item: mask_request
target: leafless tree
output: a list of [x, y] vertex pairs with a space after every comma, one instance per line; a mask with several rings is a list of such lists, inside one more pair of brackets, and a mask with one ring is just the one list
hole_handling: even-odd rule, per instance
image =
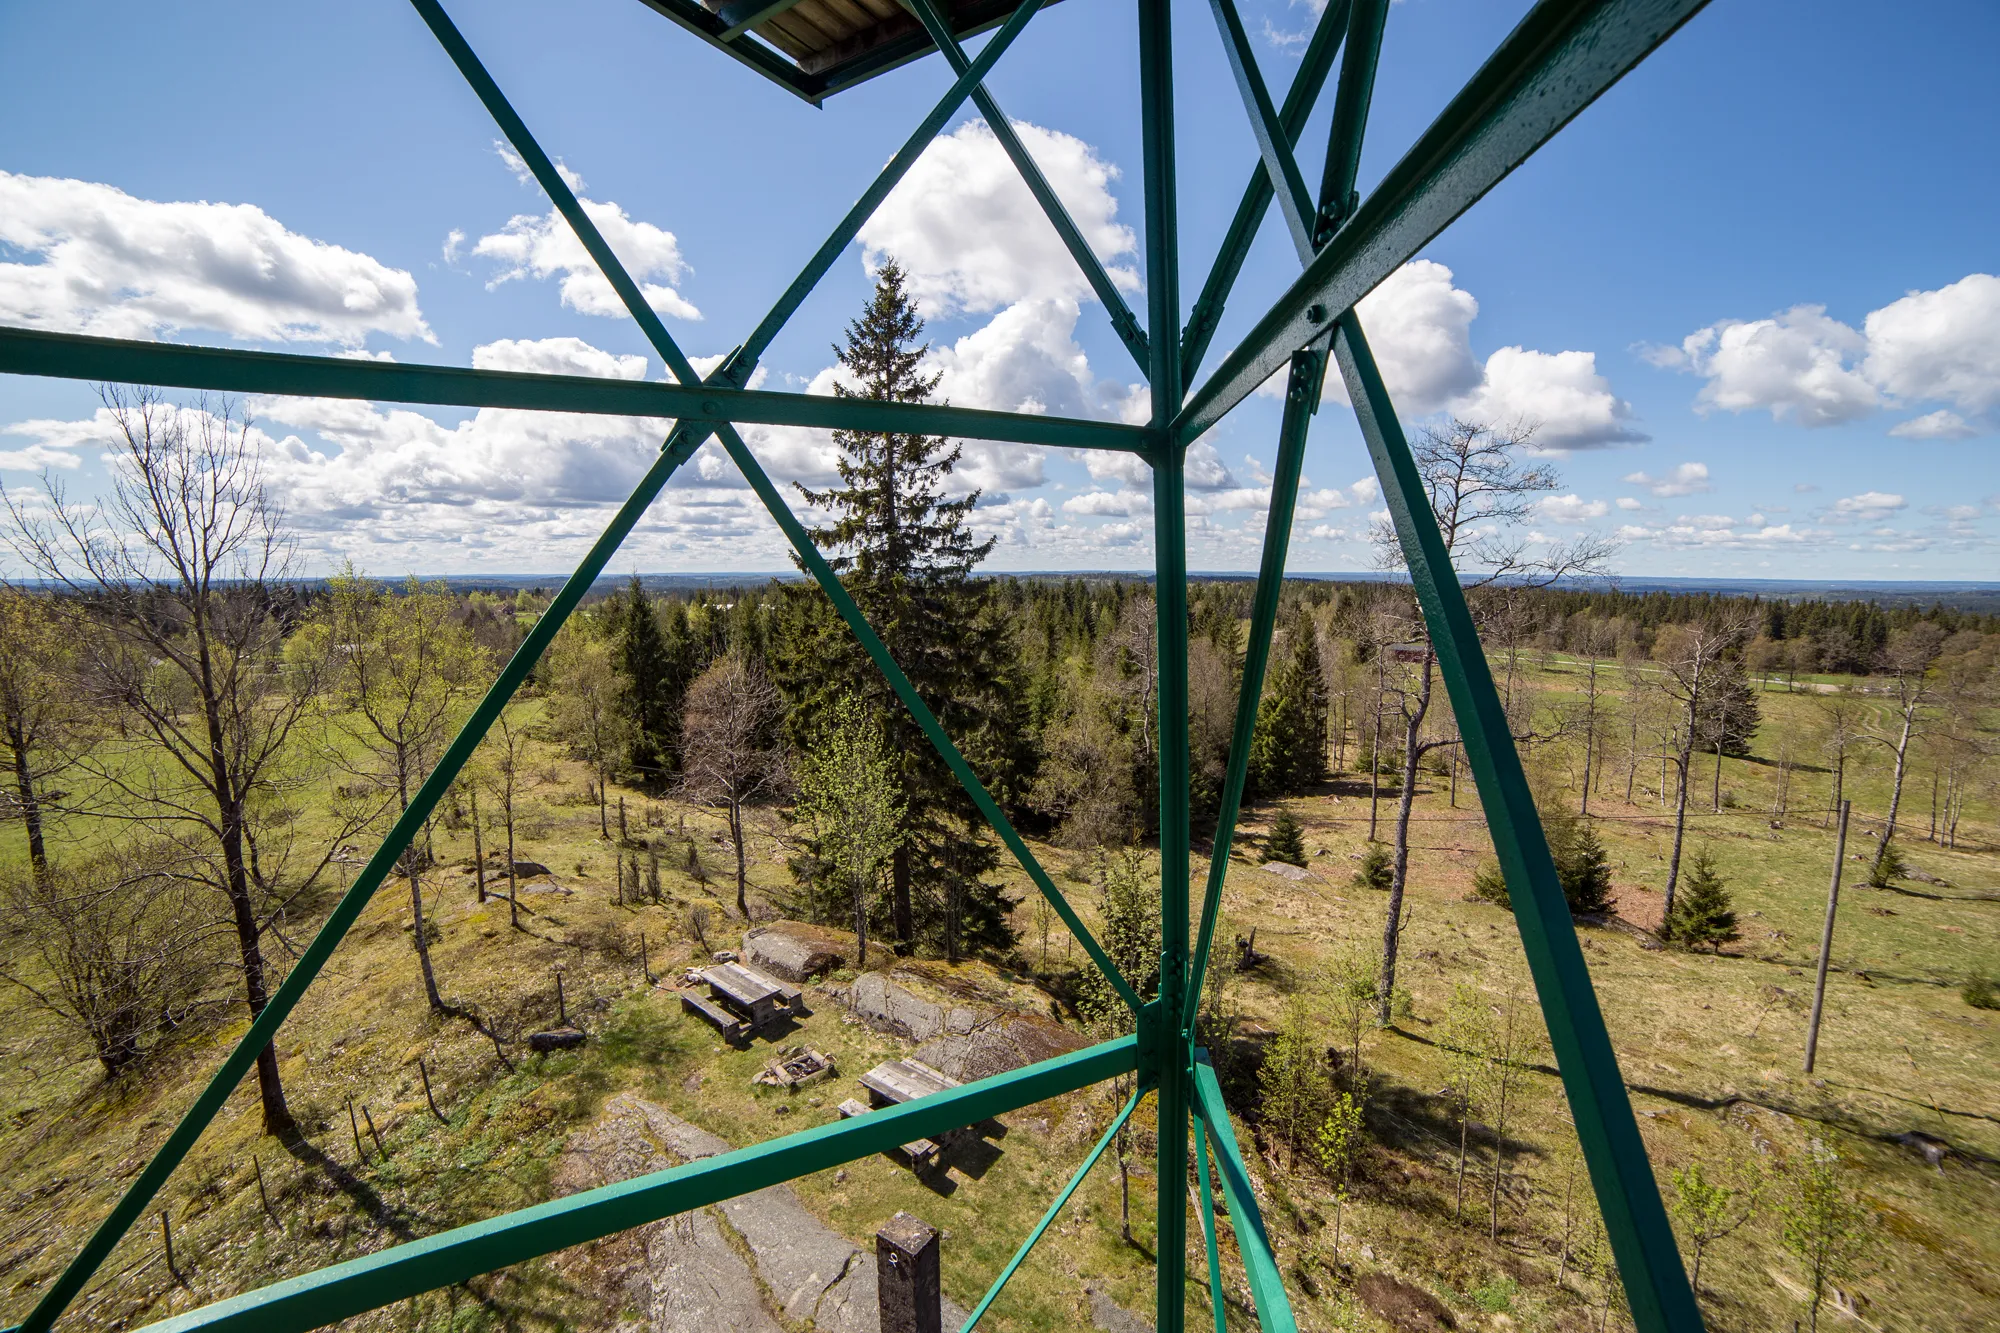
[[0, 877], [0, 906], [8, 917], [9, 930], [28, 945], [0, 965], [0, 978], [23, 991], [34, 1004], [82, 1034], [109, 1078], [128, 1072], [146, 1056], [148, 1039], [180, 1023], [196, 1003], [201, 977], [213, 960], [213, 931], [188, 926], [200, 916], [190, 899], [197, 891], [196, 882], [176, 872], [177, 853], [170, 843], [148, 843], [72, 865], [44, 863], [27, 874]]
[[1675, 824], [1664, 898], [1663, 921], [1672, 917], [1683, 850], [1693, 755], [1708, 733], [1709, 716], [1715, 709], [1718, 696], [1728, 683], [1725, 663], [1751, 628], [1747, 612], [1703, 622], [1665, 627], [1656, 641], [1654, 657], [1661, 670], [1655, 681], [1675, 706], [1675, 716], [1665, 749], [1676, 773]]
[[[1568, 543], [1545, 543], [1533, 554], [1523, 528], [1534, 513], [1538, 497], [1558, 487], [1555, 469], [1526, 461], [1536, 429], [1529, 422], [1500, 426], [1453, 419], [1446, 426], [1422, 428], [1412, 442], [1412, 451], [1447, 551], [1457, 569], [1478, 571], [1468, 585], [1475, 589], [1506, 589], [1548, 585], [1562, 578], [1600, 571], [1616, 547], [1608, 538], [1588, 533]], [[1404, 732], [1401, 785], [1394, 831], [1393, 877], [1383, 939], [1383, 966], [1378, 983], [1378, 1020], [1386, 1025], [1390, 1019], [1409, 855], [1409, 831], [1420, 764], [1430, 751], [1455, 741], [1455, 732], [1426, 735], [1435, 681], [1435, 651], [1428, 639], [1411, 681], [1398, 691]], [[1404, 555], [1392, 528], [1384, 522], [1372, 534], [1380, 565], [1401, 568]], [[1422, 631], [1421, 617], [1412, 616], [1411, 633]]]
[[1845, 796], [1845, 776], [1855, 746], [1862, 737], [1862, 702], [1854, 695], [1844, 691], [1819, 698], [1817, 705], [1825, 726], [1821, 748], [1834, 774], [1828, 812], [1821, 825], [1829, 827]]
[[[73, 502], [51, 477], [34, 503], [6, 494], [10, 543], [24, 563], [64, 594], [57, 603], [77, 618], [78, 681], [93, 706], [119, 713], [125, 735], [102, 740], [82, 761], [101, 790], [97, 813], [134, 820], [173, 840], [188, 857], [183, 870], [211, 888], [227, 904], [249, 1012], [262, 1013], [269, 995], [264, 943], [291, 903], [318, 881], [346, 830], [336, 831], [319, 853], [292, 867], [288, 796], [312, 781], [294, 730], [325, 684], [328, 662], [305, 653], [285, 654], [292, 549], [279, 504], [266, 488], [258, 439], [226, 400], [178, 408], [151, 390], [103, 390], [117, 432], [109, 489], [94, 502]], [[267, 1044], [256, 1060], [266, 1133], [293, 1131], [274, 1049]]]
[[1911, 743], [1922, 721], [1922, 714], [1931, 699], [1934, 682], [1933, 670], [1943, 646], [1944, 632], [1936, 624], [1921, 622], [1894, 632], [1880, 659], [1880, 667], [1889, 678], [1896, 705], [1887, 730], [1869, 737], [1888, 748], [1894, 757], [1891, 800], [1871, 871], [1871, 882], [1881, 882], [1897, 826]]
[[781, 701], [762, 669], [739, 650], [716, 659], [688, 688], [683, 713], [684, 747], [682, 789], [689, 799], [723, 806], [735, 851], [737, 904], [744, 919], [748, 920], [746, 851], [743, 821], [743, 804], [783, 782], [785, 769], [777, 735]]
[[75, 747], [85, 730], [85, 710], [80, 707], [73, 686], [74, 649], [60, 613], [48, 597], [0, 586], [0, 757], [5, 759], [13, 791], [0, 793], [0, 810], [18, 817], [24, 826], [31, 869], [39, 877], [49, 873], [43, 814], [52, 797], [47, 784], [75, 762]]

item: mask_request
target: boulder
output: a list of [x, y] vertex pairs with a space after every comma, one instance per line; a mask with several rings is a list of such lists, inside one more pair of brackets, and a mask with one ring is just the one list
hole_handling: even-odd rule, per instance
[[775, 976], [796, 983], [813, 981], [845, 965], [853, 946], [839, 934], [800, 922], [782, 920], [751, 928], [745, 935], [742, 954], [745, 961]]

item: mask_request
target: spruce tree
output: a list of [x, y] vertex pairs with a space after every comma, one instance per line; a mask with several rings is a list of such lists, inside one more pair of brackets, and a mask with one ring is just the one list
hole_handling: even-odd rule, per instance
[[1560, 846], [1553, 846], [1559, 880], [1566, 900], [1573, 915], [1603, 915], [1613, 909], [1611, 872], [1606, 851], [1588, 820], [1576, 820]]
[[1280, 862], [1302, 867], [1307, 863], [1300, 821], [1288, 809], [1279, 813], [1267, 838], [1263, 855], [1264, 863]]
[[1386, 892], [1391, 888], [1394, 876], [1393, 862], [1388, 848], [1380, 843], [1370, 843], [1362, 858], [1362, 862], [1354, 877], [1356, 886]]
[[1712, 951], [1739, 938], [1731, 895], [1716, 867], [1709, 849], [1704, 847], [1695, 853], [1684, 876], [1672, 916], [1666, 923], [1665, 933], [1670, 940], [1686, 948], [1708, 947]]
[[681, 704], [692, 671], [684, 635], [669, 637], [635, 573], [623, 598], [613, 598], [612, 615], [617, 634], [619, 669], [623, 678], [621, 708], [630, 724], [629, 764], [644, 780], [655, 782], [679, 768]]
[[[997, 800], [1010, 804], [1020, 793], [1028, 728], [1019, 709], [1011, 628], [974, 572], [995, 544], [975, 537], [968, 523], [980, 493], [947, 498], [944, 490], [962, 451], [940, 436], [838, 430], [838, 485], [800, 492], [831, 521], [811, 534], [870, 624]], [[999, 888], [987, 881], [998, 859], [975, 808], [909, 713], [817, 588], [786, 589], [770, 644], [772, 674], [791, 706], [787, 724], [798, 742], [820, 731], [834, 699], [853, 692], [882, 720], [905, 805], [902, 834], [891, 868], [887, 930], [901, 948], [923, 940], [955, 957], [964, 950], [1005, 948], [1013, 942]], [[903, 402], [927, 401], [940, 377], [924, 371], [923, 323], [906, 291], [902, 272], [892, 262], [881, 271], [872, 299], [835, 350], [847, 382], [836, 385], [839, 396]]]
[[[1108, 957], [1143, 1001], [1153, 999], [1158, 990], [1161, 947], [1161, 905], [1157, 885], [1137, 850], [1128, 849], [1109, 856], [1099, 849], [1095, 873], [1100, 921], [1099, 940]], [[1087, 963], [1078, 971], [1077, 1008], [1088, 1023], [1105, 1030], [1131, 1031], [1132, 1013], [1094, 966]]]

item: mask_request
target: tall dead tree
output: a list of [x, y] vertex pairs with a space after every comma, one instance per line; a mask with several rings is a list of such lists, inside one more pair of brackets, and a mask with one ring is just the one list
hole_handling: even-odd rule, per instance
[[1922, 622], [1894, 632], [1879, 661], [1880, 668], [1889, 677], [1896, 707], [1887, 729], [1870, 737], [1889, 749], [1894, 757], [1890, 804], [1871, 870], [1871, 883], [1881, 883], [1887, 866], [1891, 844], [1896, 831], [1912, 741], [1922, 721], [1923, 711], [1930, 702], [1933, 684], [1933, 670], [1942, 649], [1944, 633], [1936, 624]]
[[[1616, 547], [1607, 539], [1589, 533], [1569, 543], [1541, 543], [1535, 551], [1521, 530], [1536, 511], [1538, 497], [1557, 488], [1558, 476], [1548, 465], [1525, 462], [1536, 428], [1526, 423], [1498, 426], [1452, 419], [1446, 426], [1421, 428], [1410, 443], [1453, 567], [1478, 571], [1466, 584], [1472, 589], [1546, 586], [1562, 578], [1600, 570]], [[1456, 741], [1456, 730], [1426, 732], [1435, 686], [1436, 653], [1425, 636], [1420, 661], [1389, 691], [1399, 704], [1403, 729], [1402, 771], [1393, 835], [1393, 873], [1383, 939], [1383, 965], [1378, 982], [1378, 1020], [1386, 1025], [1390, 1020], [1409, 859], [1409, 833], [1420, 766], [1427, 753]], [[1386, 568], [1403, 568], [1403, 554], [1393, 529], [1384, 521], [1371, 533], [1379, 563]], [[1407, 616], [1410, 635], [1424, 634], [1421, 614]], [[1511, 613], [1513, 598], [1501, 597], [1497, 605]]]
[[0, 759], [5, 761], [11, 791], [0, 795], [0, 809], [21, 819], [33, 875], [45, 879], [49, 872], [43, 809], [52, 798], [46, 785], [73, 762], [72, 743], [83, 728], [84, 716], [71, 685], [75, 652], [63, 625], [64, 617], [48, 597], [0, 586]]
[[[325, 684], [328, 663], [307, 652], [284, 652], [293, 607], [291, 551], [280, 505], [266, 489], [259, 441], [227, 400], [177, 407], [152, 390], [102, 390], [114, 432], [109, 487], [91, 502], [75, 502], [49, 477], [33, 507], [7, 494], [11, 545], [24, 563], [63, 594], [57, 604], [74, 617], [78, 689], [92, 706], [121, 716], [121, 733], [100, 741], [81, 760], [100, 792], [92, 813], [135, 821], [179, 846], [184, 868], [219, 896], [234, 936], [246, 1007], [261, 1014], [270, 993], [263, 937], [276, 919], [321, 876], [346, 829], [334, 830], [321, 852], [294, 860], [286, 797], [314, 782], [294, 732]], [[273, 1047], [267, 1044], [256, 1060], [265, 1131], [276, 1135], [294, 1131]]]

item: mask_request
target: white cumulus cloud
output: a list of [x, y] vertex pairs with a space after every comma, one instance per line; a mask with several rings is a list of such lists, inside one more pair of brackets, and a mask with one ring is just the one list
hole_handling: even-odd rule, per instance
[[[565, 219], [552, 207], [547, 213], [516, 215], [498, 232], [482, 236], [474, 243], [471, 253], [499, 264], [489, 286], [526, 278], [558, 278], [561, 304], [586, 315], [628, 317], [627, 309]], [[615, 202], [578, 199], [581, 206], [656, 312], [692, 322], [702, 318], [700, 310], [666, 283], [680, 281], [689, 271], [675, 235], [650, 223], [633, 219]]]
[[1949, 405], [1901, 423], [1890, 433], [1912, 439], [1962, 438], [1991, 429], [2000, 407], [2000, 277], [1978, 272], [1933, 291], [1914, 291], [1866, 315], [1860, 330], [1827, 315], [1823, 305], [1800, 305], [1760, 321], [1723, 320], [1692, 333], [1676, 348], [1654, 348], [1647, 355], [1657, 364], [1692, 371], [1707, 380], [1697, 397], [1698, 410], [1767, 411], [1775, 418], [1809, 426], [1835, 425], [1864, 418], [1883, 408], [1905, 408], [1930, 402]]
[[1560, 524], [1578, 524], [1604, 517], [1610, 511], [1609, 503], [1602, 501], [1586, 501], [1574, 494], [1564, 496], [1548, 496], [1538, 502], [1537, 511], [1545, 521]]
[[253, 341], [361, 344], [371, 333], [435, 341], [419, 309], [415, 279], [369, 256], [293, 232], [252, 204], [145, 201], [108, 184], [0, 172], [0, 245], [35, 261], [0, 263], [0, 322], [21, 326], [144, 340], [183, 330], [209, 330]]
[[[911, 293], [927, 314], [990, 312], [1021, 301], [1089, 298], [1091, 288], [991, 130], [983, 121], [969, 121], [951, 134], [935, 139], [858, 234], [871, 270], [893, 257], [908, 273]], [[1116, 221], [1117, 203], [1109, 188], [1120, 172], [1082, 139], [1017, 120], [1012, 127], [1119, 288], [1136, 293], [1141, 284], [1135, 268], [1115, 261], [1137, 250], [1133, 230]]]
[[[1709, 470], [1706, 464], [1698, 462], [1685, 462], [1677, 465], [1663, 476], [1655, 477], [1641, 471], [1626, 475], [1623, 480], [1628, 483], [1644, 487], [1655, 497], [1664, 498], [1686, 496], [1710, 491]], [[1627, 508], [1621, 500], [1620, 508]]]
[[1830, 508], [1828, 518], [1833, 521], [1851, 521], [1872, 522], [1880, 520], [1907, 507], [1907, 502], [1902, 495], [1872, 491], [1836, 500]]

